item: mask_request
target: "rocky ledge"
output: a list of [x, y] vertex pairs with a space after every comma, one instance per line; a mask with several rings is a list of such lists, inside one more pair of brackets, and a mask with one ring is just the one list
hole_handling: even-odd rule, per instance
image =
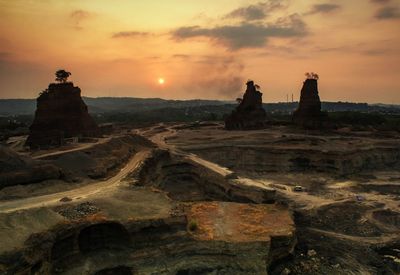
[[[7, 212], [4, 207], [0, 209], [0, 222], [5, 225], [0, 229], [0, 238], [3, 244], [0, 248], [0, 274], [187, 274], [267, 274], [270, 264], [292, 253], [296, 241], [295, 228], [291, 213], [287, 208], [276, 204], [266, 204], [262, 201], [271, 201], [274, 192], [264, 193], [263, 188], [238, 187], [240, 183], [208, 174], [204, 167], [199, 167], [194, 163], [186, 164], [184, 160], [161, 152], [159, 157], [152, 156], [139, 167], [140, 171], [129, 178], [119, 186], [86, 198], [64, 199], [52, 206]], [[173, 184], [176, 179], [175, 184], [181, 184], [185, 193], [192, 189], [193, 201], [183, 194]], [[162, 172], [160, 178], [155, 177], [154, 171]], [[192, 179], [197, 179], [193, 186], [188, 185]]]

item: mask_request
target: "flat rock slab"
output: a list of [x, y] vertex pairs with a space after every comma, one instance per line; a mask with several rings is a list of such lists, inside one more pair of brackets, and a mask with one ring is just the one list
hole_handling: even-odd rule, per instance
[[188, 215], [189, 226], [195, 227], [192, 231], [195, 238], [202, 240], [209, 240], [233, 242], [252, 242], [269, 241], [274, 237], [287, 237], [292, 238], [294, 235], [295, 227], [289, 210], [283, 207], [273, 204], [246, 204], [227, 202], [204, 202], [193, 204], [188, 211]]

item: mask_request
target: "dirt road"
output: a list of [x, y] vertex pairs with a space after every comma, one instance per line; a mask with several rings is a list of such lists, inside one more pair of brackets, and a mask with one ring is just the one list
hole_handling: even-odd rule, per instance
[[52, 152], [48, 153], [40, 154], [32, 156], [33, 159], [41, 159], [52, 156], [56, 156], [59, 155], [76, 151], [79, 151], [90, 148], [96, 145], [103, 144], [109, 141], [110, 141], [111, 138], [103, 138], [99, 140], [99, 141], [91, 143], [81, 144], [74, 144], [75, 147], [73, 148], [57, 151]]
[[[198, 164], [214, 172], [219, 174], [224, 177], [230, 177], [234, 179], [234, 183], [237, 184], [252, 186], [257, 186], [257, 187], [272, 191], [274, 189], [259, 181], [254, 180], [249, 178], [237, 177], [233, 171], [225, 167], [219, 165], [213, 162], [211, 162], [200, 157], [198, 155], [180, 150], [172, 144], [165, 142], [168, 138], [173, 136], [176, 134], [176, 130], [166, 127], [164, 131], [158, 132], [155, 134], [151, 134], [152, 129], [148, 131], [144, 132], [137, 131], [136, 133], [144, 136], [149, 139], [153, 142], [158, 145], [159, 148], [168, 150], [173, 154], [181, 156]], [[156, 126], [153, 128], [158, 128], [161, 126]]]
[[138, 167], [141, 162], [147, 157], [150, 151], [148, 150], [144, 150], [135, 154], [126, 165], [126, 166], [119, 171], [118, 174], [106, 180], [91, 184], [75, 189], [57, 193], [46, 195], [28, 198], [2, 202], [0, 204], [0, 213], [7, 213], [19, 210], [48, 206], [51, 206], [61, 204], [60, 199], [67, 197], [75, 201], [84, 199], [90, 196], [104, 192], [109, 192], [120, 184], [123, 179], [131, 172]]

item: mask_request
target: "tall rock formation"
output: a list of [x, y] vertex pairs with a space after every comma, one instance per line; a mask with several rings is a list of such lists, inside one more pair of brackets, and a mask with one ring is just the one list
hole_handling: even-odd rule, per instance
[[318, 90], [318, 75], [313, 73], [306, 73], [307, 79], [303, 82], [303, 86], [301, 90], [300, 102], [297, 110], [293, 114], [293, 121], [294, 123], [302, 126], [311, 128], [320, 127], [327, 116], [321, 110], [321, 103]]
[[47, 89], [41, 93], [37, 100], [37, 108], [33, 123], [30, 127], [30, 134], [27, 140], [26, 144], [32, 148], [54, 145], [62, 145], [64, 138], [82, 136], [97, 136], [99, 133], [99, 129], [93, 118], [89, 115], [87, 106], [81, 98], [81, 91], [79, 87], [75, 87], [72, 82], [66, 82], [66, 78], [57, 83], [51, 83]]
[[225, 128], [228, 130], [241, 130], [262, 128], [265, 124], [266, 117], [266, 113], [262, 106], [262, 93], [256, 89], [259, 87], [253, 83], [250, 79], [246, 84], [247, 88], [244, 94], [243, 99], [240, 99], [240, 103], [225, 120]]

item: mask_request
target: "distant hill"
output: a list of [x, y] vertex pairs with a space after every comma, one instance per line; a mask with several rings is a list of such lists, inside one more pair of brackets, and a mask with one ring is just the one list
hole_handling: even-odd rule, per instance
[[0, 99], [0, 115], [4, 116], [17, 115], [30, 115], [34, 113], [36, 108], [36, 100], [32, 99]]
[[[85, 97], [83, 99], [89, 108], [89, 112], [93, 114], [112, 113], [131, 113], [148, 112], [154, 110], [158, 110], [174, 108], [177, 109], [193, 108], [200, 109], [207, 106], [207, 108], [214, 106], [212, 109], [219, 106], [224, 111], [231, 111], [237, 103], [230, 101], [208, 100], [167, 100], [159, 98], [134, 98], [126, 97], [122, 98], [110, 97], [101, 97], [97, 98]], [[396, 113], [400, 113], [400, 105], [392, 105], [359, 103], [339, 102], [322, 102], [322, 109], [331, 112], [350, 111], [369, 112]], [[33, 115], [36, 108], [36, 99], [0, 99], [0, 116], [27, 115]], [[274, 113], [290, 113], [297, 108], [298, 102], [291, 103], [264, 103], [263, 105], [267, 112]]]
[[[227, 104], [228, 102], [213, 100], [168, 100], [157, 98], [144, 98], [116, 97], [100, 97], [96, 98], [86, 97], [82, 97], [88, 106], [90, 113], [128, 112], [139, 112], [164, 108], [179, 108], [203, 106], [215, 106]], [[36, 109], [36, 99], [0, 99], [0, 116], [25, 115], [33, 115]]]
[[89, 111], [93, 113], [121, 112], [139, 112], [143, 111], [159, 109], [164, 108], [181, 108], [188, 107], [207, 106], [222, 105], [227, 103], [227, 102], [215, 100], [202, 100], [198, 99], [192, 100], [167, 100], [159, 98], [136, 98], [124, 97], [120, 98], [110, 97], [102, 97], [96, 98], [84, 97], [84, 100], [89, 107]]

